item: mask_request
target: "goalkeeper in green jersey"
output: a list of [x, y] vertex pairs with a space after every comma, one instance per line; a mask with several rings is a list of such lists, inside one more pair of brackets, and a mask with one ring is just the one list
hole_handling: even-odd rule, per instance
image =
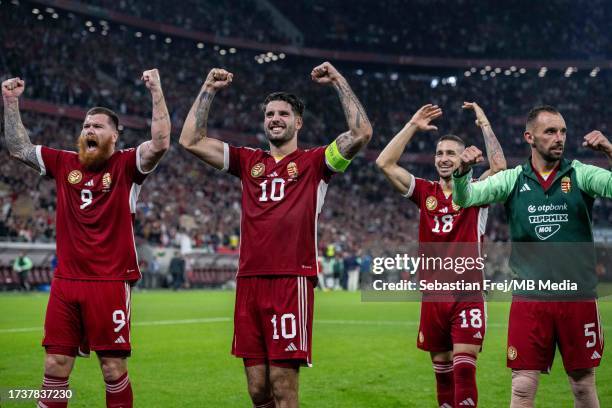
[[[561, 114], [553, 107], [541, 106], [530, 110], [523, 139], [531, 146], [531, 157], [521, 165], [498, 173], [480, 182], [471, 183], [471, 166], [483, 160], [482, 152], [473, 146], [466, 148], [460, 157], [461, 164], [454, 174], [453, 193], [454, 201], [461, 207], [479, 206], [496, 202], [504, 203], [509, 224], [512, 243], [510, 266], [519, 281], [535, 282], [536, 287], [514, 291], [509, 320], [507, 364], [512, 370], [512, 388], [511, 407], [533, 407], [540, 372], [548, 372], [552, 365], [556, 344], [559, 348], [575, 399], [575, 407], [599, 407], [595, 383], [595, 367], [599, 366], [603, 352], [603, 340], [596, 299], [595, 253], [594, 249], [591, 218], [593, 203], [596, 197], [612, 198], [612, 172], [598, 167], [563, 158], [566, 136], [566, 124]], [[598, 130], [584, 136], [583, 146], [603, 152], [612, 165], [612, 143]]]

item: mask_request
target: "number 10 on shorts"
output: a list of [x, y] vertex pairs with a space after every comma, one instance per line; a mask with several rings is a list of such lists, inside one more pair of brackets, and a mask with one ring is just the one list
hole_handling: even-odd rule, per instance
[[[291, 339], [295, 338], [296, 334], [296, 320], [294, 314], [290, 313], [286, 313], [281, 316], [280, 321], [281, 330], [281, 334], [284, 339]], [[277, 316], [278, 315], [274, 314], [271, 320], [273, 327], [273, 340], [277, 340], [280, 338], [278, 334], [277, 320]], [[290, 330], [288, 333], [288, 327]]]

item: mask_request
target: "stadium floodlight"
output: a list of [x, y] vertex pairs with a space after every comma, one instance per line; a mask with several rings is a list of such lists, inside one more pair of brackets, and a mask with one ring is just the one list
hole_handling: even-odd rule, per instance
[[464, 76], [467, 77], [469, 77], [471, 74], [470, 70], [468, 70], [464, 72]]
[[356, 72], [356, 74], [360, 76], [364, 74], [362, 73], [364, 73], [362, 69], [357, 69]]
[[483, 69], [481, 69], [480, 72], [481, 75], [485, 75], [486, 73], [487, 72]]
[[197, 46], [198, 49], [202, 49], [204, 48], [204, 44], [202, 42], [198, 42], [196, 46]]
[[135, 37], [140, 38], [142, 37], [142, 33], [139, 31], [135, 33]]
[[106, 36], [108, 32], [105, 30], [104, 29], [101, 33], [101, 35]]
[[96, 28], [92, 26], [93, 27], [89, 27], [89, 31], [93, 33], [94, 32], [96, 31]]
[[51, 14], [55, 12], [55, 10], [53, 8], [49, 7], [48, 7], [44, 10], [48, 13]]
[[434, 78], [432, 79], [430, 84], [431, 88], [436, 88], [438, 86], [439, 82], [440, 82], [438, 78]]
[[33, 10], [32, 8], [32, 13], [35, 14], [39, 14], [40, 12], [40, 10], [36, 8], [34, 8]]
[[90, 21], [86, 21], [85, 24], [88, 28], [89, 27], [93, 26], [93, 23]]
[[271, 57], [272, 61], [277, 61], [278, 59], [279, 58], [275, 55], [274, 55]]
[[485, 67], [486, 72], [487, 71], [491, 71], [492, 67], [488, 65], [486, 66]]
[[508, 69], [504, 71], [504, 73], [506, 76], [511, 75], [511, 71]]
[[451, 76], [447, 78], [447, 83], [451, 85], [452, 86], [456, 86], [457, 80], [458, 79], [454, 76]]
[[154, 40], [156, 39], [156, 35], [154, 34], [150, 34], [149, 38], [151, 39], [149, 40]]
[[519, 72], [520, 74], [524, 74], [526, 73], [526, 69], [524, 68], [520, 68]]
[[232, 46], [229, 50], [230, 55], [231, 54], [235, 54], [237, 50], [233, 47]]
[[39, 20], [43, 20], [44, 18], [45, 17], [41, 14], [39, 14], [37, 18]]
[[268, 52], [267, 55], [268, 57], [272, 57], [274, 55], [273, 52]]
[[52, 16], [53, 19], [58, 19], [59, 17], [60, 16], [56, 13], [53, 13]]
[[165, 43], [170, 44], [172, 41], [173, 40], [169, 37], [166, 37], [165, 42]]
[[511, 66], [510, 68], [511, 72], [512, 72], [516, 71], [517, 67], [515, 66]]
[[501, 68], [497, 67], [495, 69], [495, 73], [497, 74], [501, 73]]
[[287, 56], [283, 53], [280, 53], [279, 56], [280, 59], [283, 59]]
[[223, 56], [227, 54], [227, 51], [224, 49], [220, 49], [219, 52], [219, 54]]
[[493, 70], [491, 73], [490, 71], [490, 76], [493, 77], [497, 76], [496, 75], [496, 74]]
[[470, 71], [472, 72], [470, 73], [474, 73], [478, 70], [477, 69], [476, 67], [471, 67]]
[[394, 72], [390, 74], [390, 78], [393, 82], [394, 81], [398, 80], [399, 76], [398, 73]]

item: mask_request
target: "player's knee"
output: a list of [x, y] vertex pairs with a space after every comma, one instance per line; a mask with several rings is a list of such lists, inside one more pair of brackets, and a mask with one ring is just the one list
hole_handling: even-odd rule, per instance
[[525, 370], [513, 370], [512, 375], [512, 400], [516, 403], [522, 403], [524, 404], [515, 406], [532, 406], [531, 404], [535, 398], [535, 396], [537, 389], [539, 375], [537, 371]]
[[120, 378], [127, 370], [127, 363], [126, 359], [122, 358], [118, 358], [100, 357], [100, 364], [103, 376], [105, 381], [114, 381]]
[[71, 371], [74, 359], [75, 358], [63, 355], [55, 354], [46, 354], [45, 359], [45, 374], [61, 377], [68, 377]]
[[298, 388], [297, 370], [285, 368], [283, 369], [275, 369], [271, 366], [271, 373], [270, 377], [273, 395], [277, 402], [284, 401], [292, 401], [297, 400]]
[[577, 401], [591, 396], [595, 391], [595, 374], [594, 369], [587, 369], [585, 370], [579, 370], [568, 372], [568, 378], [574, 395]]

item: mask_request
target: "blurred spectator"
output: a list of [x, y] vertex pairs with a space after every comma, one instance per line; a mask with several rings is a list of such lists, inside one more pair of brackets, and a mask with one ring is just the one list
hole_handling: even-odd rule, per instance
[[28, 280], [28, 276], [33, 267], [33, 263], [31, 259], [27, 255], [25, 252], [21, 252], [21, 254], [15, 260], [13, 264], [13, 271], [17, 273], [21, 290], [28, 291], [31, 289]]

